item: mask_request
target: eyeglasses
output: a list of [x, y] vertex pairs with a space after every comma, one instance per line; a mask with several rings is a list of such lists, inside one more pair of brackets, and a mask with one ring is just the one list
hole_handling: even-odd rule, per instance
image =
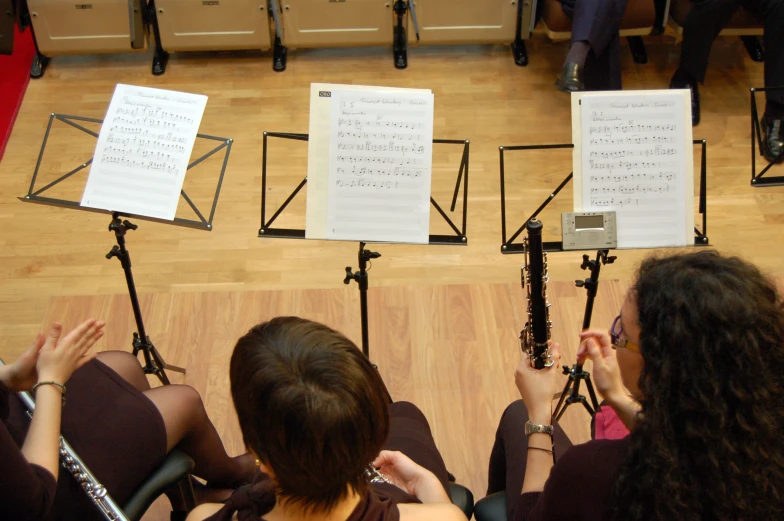
[[624, 348], [633, 352], [640, 353], [639, 347], [636, 343], [632, 342], [626, 337], [622, 337], [623, 331], [620, 314], [618, 315], [613, 322], [610, 331], [611, 341], [613, 349]]

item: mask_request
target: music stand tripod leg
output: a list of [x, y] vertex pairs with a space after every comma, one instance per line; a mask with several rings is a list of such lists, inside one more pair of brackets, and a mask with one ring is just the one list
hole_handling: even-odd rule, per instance
[[117, 256], [125, 275], [137, 328], [133, 335], [133, 353], [136, 357], [139, 351], [143, 352], [145, 363], [143, 369], [146, 374], [155, 374], [164, 385], [171, 384], [164, 370], [168, 369], [185, 374], [186, 369], [166, 364], [146, 333], [131, 268], [130, 255], [125, 245], [125, 235], [128, 230], [135, 230], [139, 227], [126, 220], [121, 220], [119, 213], [115, 212], [108, 229], [114, 232], [118, 243], [111, 250], [106, 256], [107, 260]]
[[[592, 417], [600, 407], [599, 406], [589, 373], [583, 370], [582, 364], [576, 363], [570, 368], [564, 366], [563, 374], [569, 376], [553, 415], [556, 421], [560, 419], [567, 407], [573, 403], [581, 402]], [[609, 250], [601, 249], [597, 251], [596, 260], [589, 260], [589, 255], [583, 255], [581, 270], [590, 269], [590, 277], [584, 280], [575, 281], [576, 286], [587, 288], [587, 297], [582, 328], [583, 332], [590, 327], [594, 300], [597, 293], [600, 272], [602, 264], [612, 264], [617, 257], [608, 255]], [[586, 398], [579, 394], [579, 380], [585, 380], [591, 401], [591, 405], [588, 404]]]

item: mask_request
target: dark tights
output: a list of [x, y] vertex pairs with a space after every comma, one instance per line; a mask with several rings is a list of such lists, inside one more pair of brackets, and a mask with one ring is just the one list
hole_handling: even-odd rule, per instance
[[253, 456], [249, 454], [235, 457], [229, 457], [215, 428], [208, 417], [199, 393], [188, 385], [171, 385], [151, 388], [138, 360], [131, 353], [118, 351], [100, 352], [98, 359], [147, 396], [153, 403], [161, 414], [165, 425], [167, 442], [167, 452], [176, 447], [190, 456], [195, 461], [194, 476], [207, 480], [210, 487], [223, 488], [235, 488], [241, 484], [251, 481], [256, 469]]

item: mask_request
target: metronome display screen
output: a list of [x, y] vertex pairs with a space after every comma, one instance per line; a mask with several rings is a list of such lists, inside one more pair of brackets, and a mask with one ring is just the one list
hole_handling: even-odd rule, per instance
[[604, 229], [604, 219], [603, 215], [575, 215], [575, 227], [577, 230], [590, 229]]

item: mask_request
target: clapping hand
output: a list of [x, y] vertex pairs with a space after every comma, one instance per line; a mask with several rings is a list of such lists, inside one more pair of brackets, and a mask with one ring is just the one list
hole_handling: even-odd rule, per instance
[[39, 332], [36, 338], [26, 351], [13, 363], [8, 366], [7, 371], [7, 377], [4, 383], [13, 391], [17, 392], [30, 390], [38, 380], [38, 376], [36, 368], [39, 353], [44, 344], [45, 340], [44, 334]]
[[53, 381], [58, 383], [65, 384], [74, 372], [82, 366], [97, 356], [97, 353], [88, 353], [89, 349], [100, 339], [103, 334], [104, 322], [93, 319], [89, 319], [61, 338], [62, 328], [61, 324], [54, 324], [45, 338], [43, 344], [38, 350], [36, 366], [37, 376], [40, 381]]

